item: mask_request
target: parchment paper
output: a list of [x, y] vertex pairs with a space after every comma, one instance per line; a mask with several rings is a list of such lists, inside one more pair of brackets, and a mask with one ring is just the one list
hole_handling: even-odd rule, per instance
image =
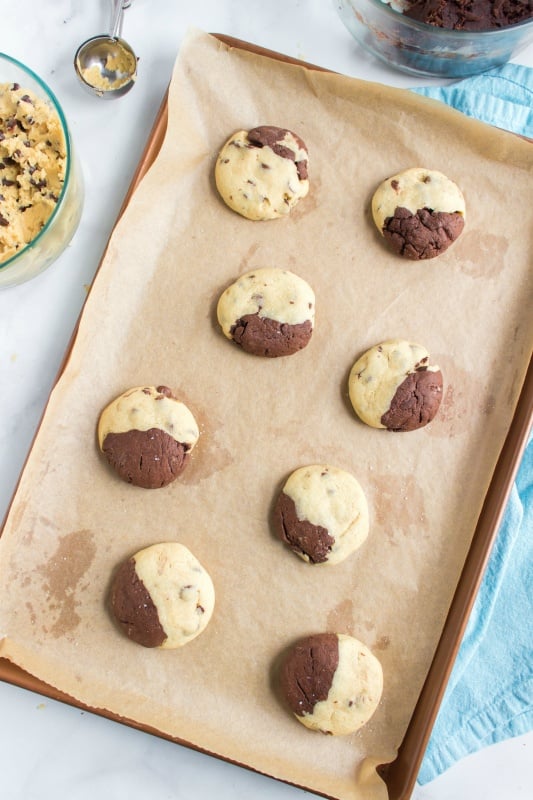
[[[113, 712], [206, 750], [334, 798], [384, 798], [387, 790], [374, 771], [375, 764], [394, 759], [434, 652], [496, 460], [512, 418], [532, 345], [530, 254], [532, 250], [531, 145], [410, 93], [287, 64], [228, 47], [206, 33], [191, 31], [181, 48], [170, 87], [168, 132], [161, 151], [117, 226], [87, 302], [70, 359], [52, 395], [0, 541], [0, 577], [3, 593], [0, 621], [0, 654], [85, 704]], [[211, 573], [217, 593], [216, 611], [206, 632], [179, 651], [147, 650], [130, 642], [112, 625], [105, 598], [113, 568], [137, 549], [163, 539], [185, 543]], [[372, 722], [352, 737], [328, 737], [308, 731], [285, 710], [276, 693], [276, 667], [280, 654], [299, 636], [322, 630], [352, 633], [371, 647], [383, 664], [386, 689]], [[98, 453], [95, 432], [99, 411], [121, 391], [140, 384], [168, 384], [190, 407], [200, 424], [201, 436], [187, 473], [168, 488], [147, 492], [116, 479]], [[287, 475], [299, 465], [325, 461], [352, 471], [366, 491], [371, 511], [371, 534], [362, 548], [340, 566], [306, 565], [273, 537], [269, 523], [272, 503]], [[217, 151], [231, 131], [272, 123], [297, 131], [309, 147], [311, 191], [286, 220], [250, 222], [226, 208], [215, 192], [212, 174]], [[262, 265], [289, 268], [310, 282], [316, 294], [316, 327], [309, 347], [290, 358], [263, 359], [247, 355], [223, 337], [215, 322], [218, 294], [242, 272]], [[438, 419], [421, 431], [399, 434], [368, 428], [356, 419], [346, 395], [350, 365], [366, 348], [393, 336], [424, 343], [444, 372], [445, 392]], [[369, 216], [370, 197], [380, 180], [404, 168], [420, 165], [441, 170], [461, 185], [467, 202], [466, 232], [443, 256], [428, 262], [408, 262], [388, 253]]]

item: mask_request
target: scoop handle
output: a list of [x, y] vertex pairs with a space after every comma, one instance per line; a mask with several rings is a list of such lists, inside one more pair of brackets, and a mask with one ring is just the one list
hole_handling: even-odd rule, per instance
[[124, 10], [130, 6], [132, 0], [111, 0], [112, 6], [112, 12], [110, 28], [110, 38], [118, 38], [121, 34], [122, 30], [123, 14]]

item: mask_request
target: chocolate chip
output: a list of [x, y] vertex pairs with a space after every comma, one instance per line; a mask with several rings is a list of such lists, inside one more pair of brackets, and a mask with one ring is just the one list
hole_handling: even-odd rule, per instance
[[47, 187], [47, 180], [43, 178], [42, 180], [36, 181], [32, 179], [30, 179], [30, 184], [33, 186], [38, 190], [41, 190]]

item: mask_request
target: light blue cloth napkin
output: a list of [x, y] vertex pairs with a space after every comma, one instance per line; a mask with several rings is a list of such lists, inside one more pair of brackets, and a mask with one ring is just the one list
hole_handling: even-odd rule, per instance
[[424, 87], [413, 90], [418, 93], [440, 100], [470, 116], [498, 127], [533, 138], [533, 69], [528, 67], [516, 64], [507, 64], [501, 67], [444, 87]]
[[[418, 777], [419, 784], [427, 784], [460, 759], [489, 745], [533, 730], [533, 436], [527, 446], [479, 592], [437, 717]], [[438, 99], [473, 117], [501, 128], [533, 138], [533, 69], [520, 65], [508, 64], [502, 67], [448, 86], [416, 89], [418, 93]]]

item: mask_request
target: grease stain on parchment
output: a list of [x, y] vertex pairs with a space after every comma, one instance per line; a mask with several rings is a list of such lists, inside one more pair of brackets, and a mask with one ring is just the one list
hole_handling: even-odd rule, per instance
[[222, 444], [221, 437], [222, 423], [217, 427], [216, 422], [205, 413], [200, 411], [196, 408], [194, 414], [198, 424], [200, 432], [199, 440], [192, 453], [190, 463], [179, 477], [178, 482], [184, 485], [196, 485], [216, 473], [225, 469], [233, 463], [235, 456]]
[[442, 401], [436, 416], [432, 422], [426, 428], [428, 435], [439, 438], [451, 438], [470, 432], [472, 421], [480, 413], [487, 416], [493, 413], [496, 405], [496, 400], [494, 395], [483, 383], [479, 378], [460, 367], [448, 357], [440, 354], [435, 359], [442, 371], [444, 384]]
[[43, 579], [42, 589], [47, 598], [50, 623], [45, 632], [55, 638], [59, 638], [75, 630], [81, 620], [77, 610], [81, 602], [77, 594], [85, 587], [80, 583], [93, 562], [96, 552], [93, 534], [87, 529], [69, 533], [58, 538], [56, 550], [46, 562], [35, 570]]
[[176, 481], [177, 484], [194, 486], [218, 472], [223, 470], [233, 463], [235, 457], [221, 441], [224, 427], [222, 420], [217, 419], [213, 412], [208, 412], [198, 406], [194, 399], [188, 395], [186, 389], [173, 387], [174, 394], [190, 409], [198, 424], [200, 435], [197, 443], [190, 455], [190, 461], [186, 468]]
[[381, 635], [376, 641], [373, 645], [373, 649], [377, 651], [383, 651], [387, 650], [390, 646], [391, 642], [389, 635]]
[[391, 545], [399, 545], [400, 537], [411, 535], [427, 536], [427, 519], [423, 491], [412, 475], [404, 476], [397, 476], [390, 474], [373, 476], [373, 486], [374, 496], [373, 503], [375, 523], [384, 533]]
[[[331, 632], [342, 633], [364, 639], [365, 643], [369, 644], [369, 634], [373, 634], [375, 629], [374, 620], [369, 620], [361, 621], [356, 630], [355, 625], [355, 612], [354, 603], [351, 599], [346, 599], [337, 604], [328, 614], [327, 619], [327, 630]], [[377, 639], [370, 644], [372, 649], [378, 651], [385, 651], [390, 647], [391, 641], [390, 636], [386, 635], [380, 635]]]
[[327, 630], [333, 632], [339, 632], [348, 634], [352, 634], [354, 622], [354, 605], [352, 600], [346, 599], [337, 604], [328, 614], [327, 619]]
[[459, 241], [460, 247], [460, 259], [458, 263], [462, 272], [470, 277], [487, 279], [498, 275], [505, 265], [505, 259], [509, 246], [509, 242], [507, 238], [484, 232], [481, 236], [479, 231], [464, 231]]

